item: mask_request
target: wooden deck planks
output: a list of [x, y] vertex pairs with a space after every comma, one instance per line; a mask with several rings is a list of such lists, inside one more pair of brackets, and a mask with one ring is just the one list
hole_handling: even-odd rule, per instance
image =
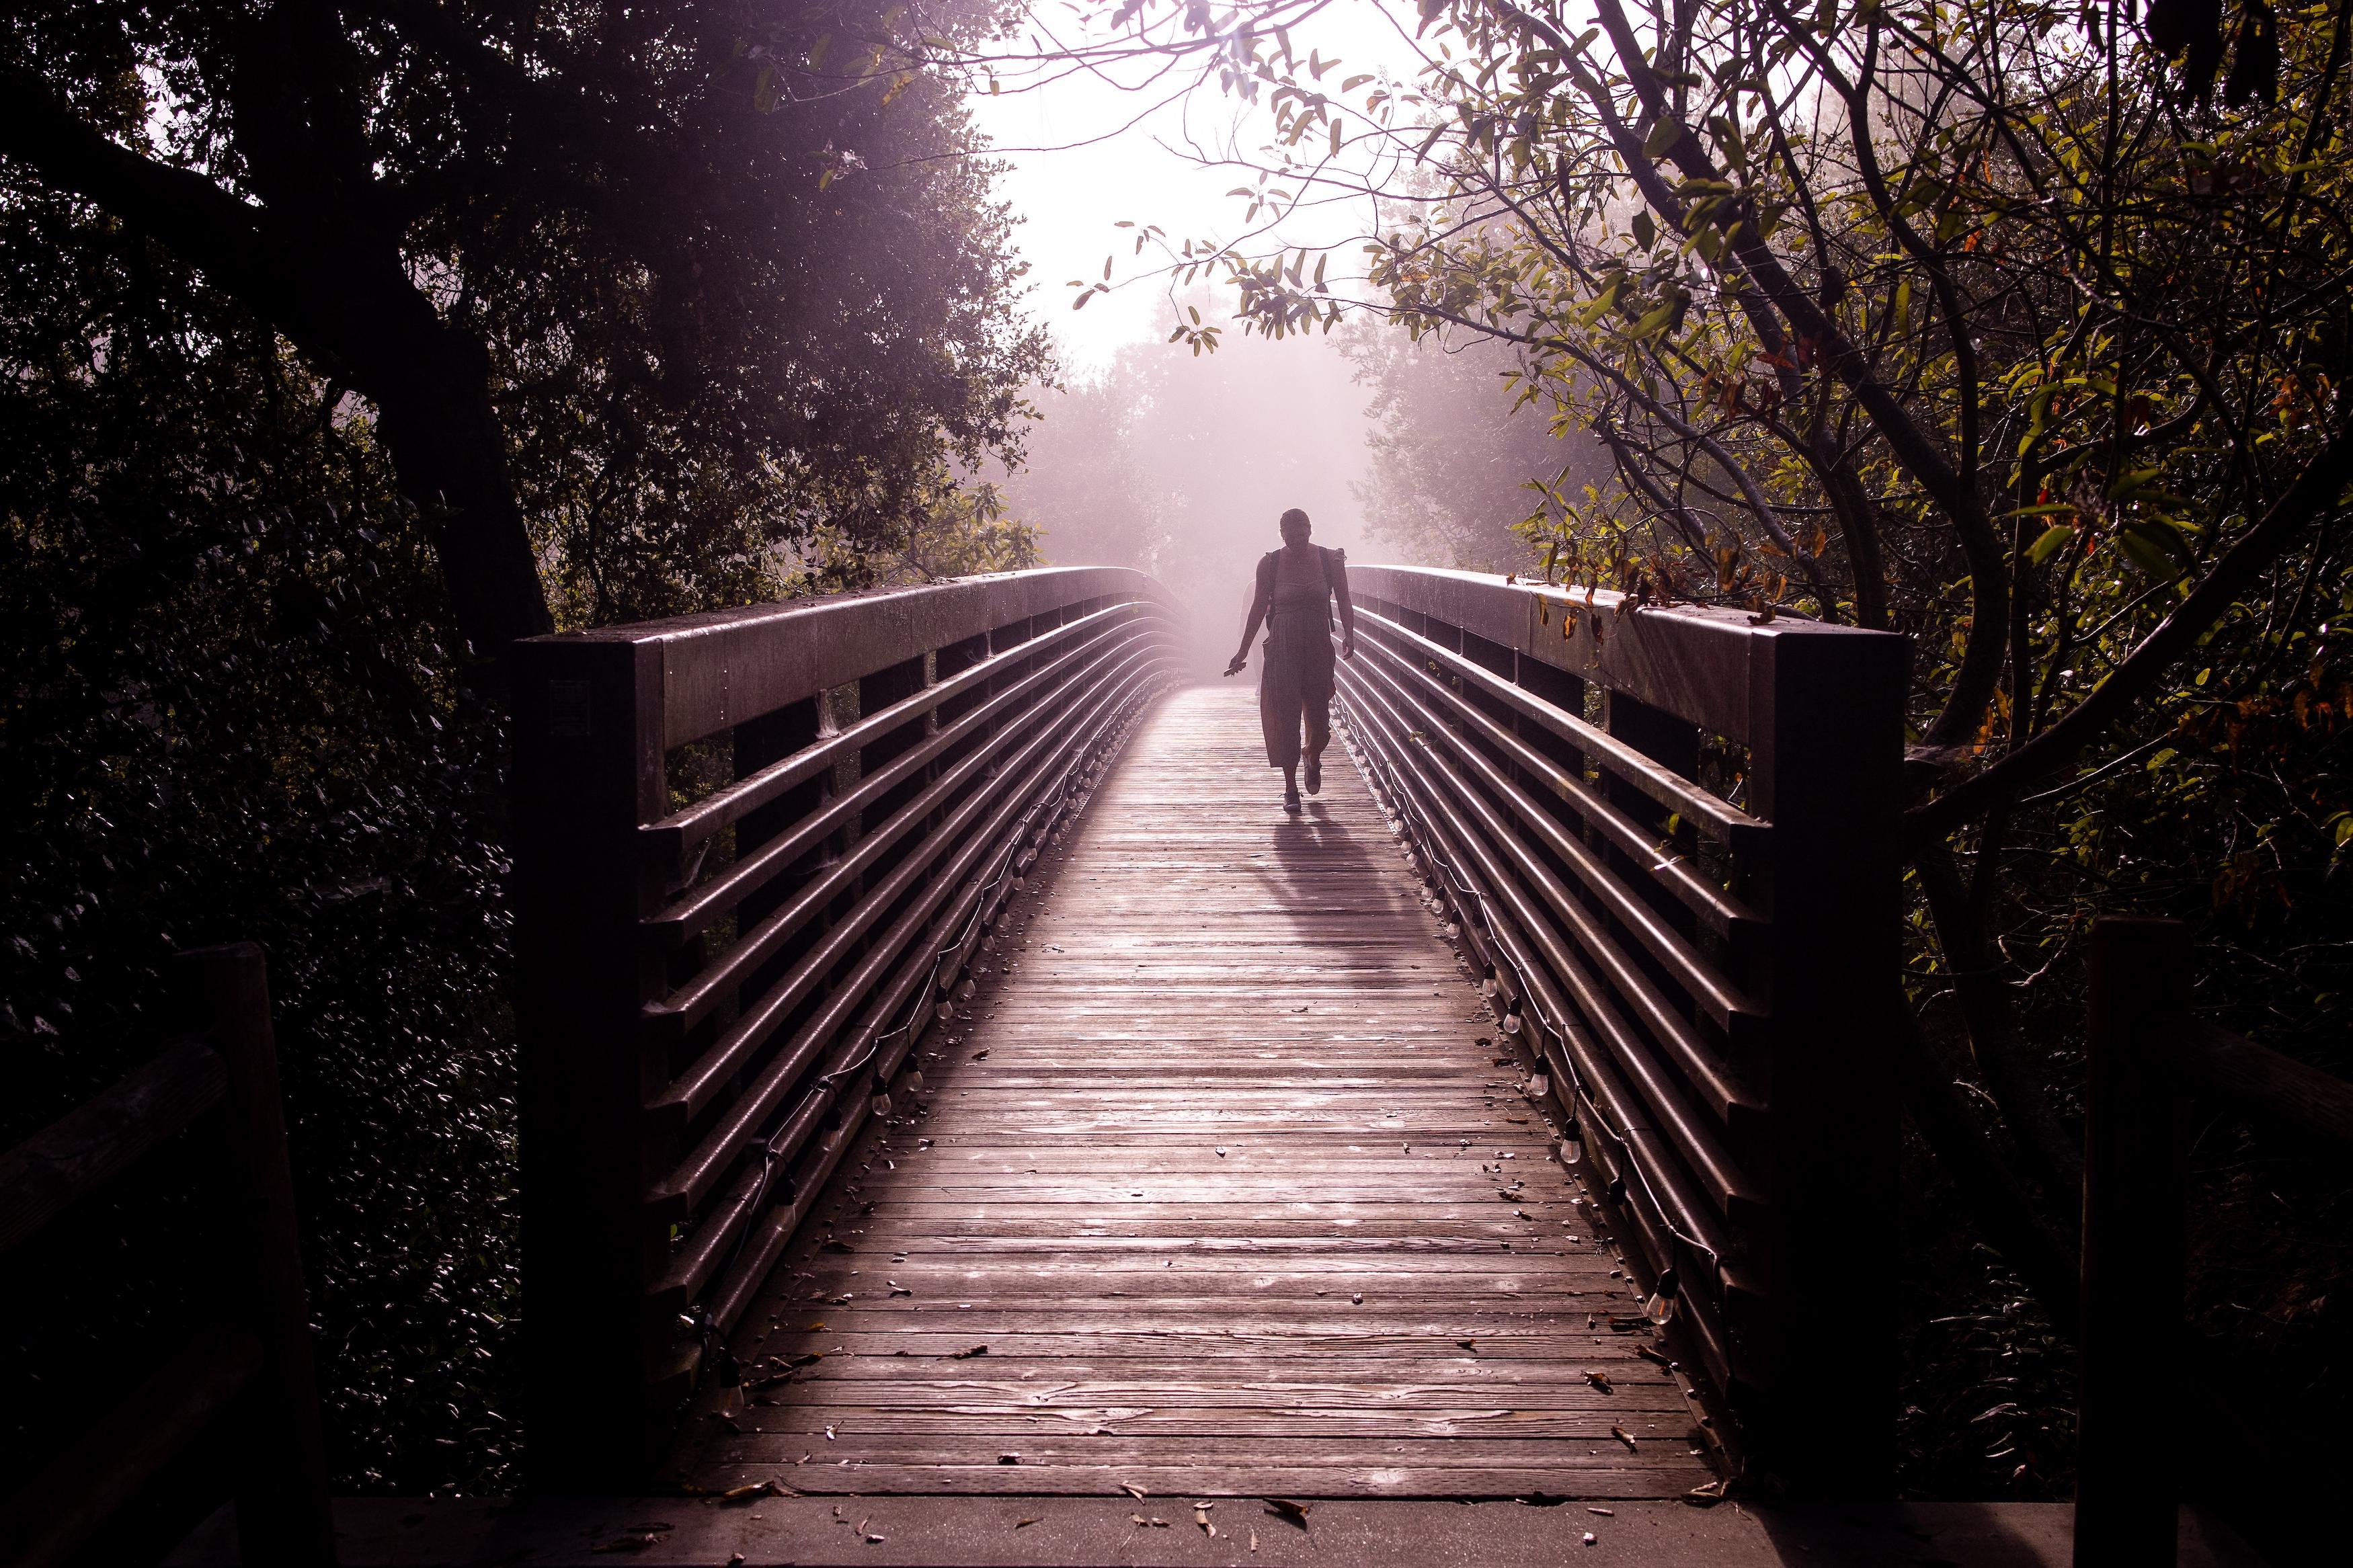
[[1252, 692], [1229, 684], [1176, 692], [1150, 713], [1080, 825], [1006, 921], [970, 1015], [927, 1042], [928, 1103], [867, 1140], [819, 1211], [830, 1222], [779, 1268], [734, 1342], [754, 1385], [723, 1415], [716, 1389], [699, 1399], [671, 1468], [680, 1479], [712, 1488], [771, 1478], [808, 1493], [1103, 1494], [1131, 1486], [1161, 1495], [1664, 1497], [1714, 1479], [1689, 1440], [1697, 1411], [1679, 1380], [1636, 1351], [1651, 1343], [1627, 1281], [1549, 1150], [1545, 1120], [1518, 1091], [1526, 1070], [1494, 1043], [1487, 1013], [1427, 913], [1363, 783], [1335, 747], [1323, 795], [1296, 818], [1281, 812], [1279, 775], [1261, 766]]

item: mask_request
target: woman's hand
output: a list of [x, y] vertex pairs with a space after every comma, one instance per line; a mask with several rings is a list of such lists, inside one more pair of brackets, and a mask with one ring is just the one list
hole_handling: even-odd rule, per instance
[[1356, 657], [1356, 647], [1353, 636], [1344, 638], [1340, 650], [1341, 658], [1351, 660]]
[[1246, 655], [1238, 653], [1223, 672], [1224, 676], [1230, 677], [1242, 671], [1246, 666]]

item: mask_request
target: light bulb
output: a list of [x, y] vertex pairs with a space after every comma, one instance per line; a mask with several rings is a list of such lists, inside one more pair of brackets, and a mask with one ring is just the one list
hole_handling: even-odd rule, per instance
[[955, 995], [960, 999], [970, 999], [976, 993], [976, 987], [975, 982], [969, 978], [965, 978], [955, 987]]
[[1023, 877], [1017, 875], [1012, 880], [1011, 887], [1012, 890], [1017, 893], [1022, 891], [1026, 886], [1026, 882]]
[[1579, 1127], [1572, 1121], [1566, 1130], [1559, 1144], [1559, 1156], [1564, 1166], [1574, 1166], [1581, 1163], [1584, 1156], [1584, 1146]]
[[944, 1021], [953, 1019], [955, 1010], [952, 1001], [943, 999], [937, 1005], [935, 1010], [937, 1017]]
[[924, 1086], [924, 1079], [920, 1069], [912, 1069], [902, 1076], [902, 1083], [907, 1093], [915, 1094], [923, 1092]]
[[1451, 940], [1460, 936], [1460, 928], [1456, 921], [1449, 921], [1444, 927], [1444, 935]]
[[1491, 971], [1481, 981], [1480, 988], [1482, 997], [1491, 998], [1496, 994], [1499, 987], [1496, 976]]
[[870, 1105], [871, 1111], [876, 1119], [886, 1121], [891, 1117], [892, 1109], [891, 1098], [887, 1093], [878, 1093], [872, 1097]]
[[1502, 1027], [1506, 1034], [1516, 1036], [1521, 1031], [1521, 1019], [1517, 1011], [1506, 1013], [1502, 1021]]
[[1675, 1270], [1672, 1268], [1661, 1271], [1654, 1292], [1645, 1300], [1643, 1307], [1644, 1315], [1654, 1324], [1663, 1326], [1674, 1317], [1679, 1295], [1678, 1281]]

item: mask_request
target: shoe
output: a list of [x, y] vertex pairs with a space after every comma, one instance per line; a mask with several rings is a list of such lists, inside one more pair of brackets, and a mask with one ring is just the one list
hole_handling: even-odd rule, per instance
[[1300, 813], [1303, 808], [1300, 795], [1296, 789], [1286, 788], [1283, 797], [1283, 808], [1289, 813]]
[[1320, 794], [1322, 774], [1320, 758], [1307, 761], [1304, 767], [1304, 788], [1306, 794], [1313, 795]]

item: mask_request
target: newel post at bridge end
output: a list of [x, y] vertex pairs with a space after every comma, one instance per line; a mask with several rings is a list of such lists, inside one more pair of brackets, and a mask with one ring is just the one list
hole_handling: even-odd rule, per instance
[[1793, 1495], [1827, 1498], [1883, 1497], [1892, 1489], [1898, 1395], [1894, 1327], [1882, 1288], [1894, 1242], [1899, 1139], [1896, 1085], [1886, 1045], [1889, 1007], [1900, 1004], [1901, 788], [1907, 644], [1895, 636], [1810, 625], [1759, 631], [1750, 662], [1750, 807], [1772, 824], [1768, 846], [1747, 891], [1770, 911], [1769, 933], [1756, 967], [1772, 1011], [1769, 1150], [1771, 1200], [1753, 1265], [1766, 1285], [1760, 1318], [1735, 1330], [1760, 1386], [1743, 1398], [1742, 1421], [1753, 1460]]
[[514, 997], [519, 1040], [525, 1434], [533, 1488], [615, 1492], [641, 1485], [652, 1464], [643, 1304], [649, 1275], [643, 1237], [639, 1107], [647, 1095], [638, 1017], [648, 983], [635, 938], [647, 895], [635, 838], [639, 822], [659, 817], [663, 793], [663, 672], [658, 646], [617, 637], [556, 636], [517, 644], [512, 783], [515, 937]]

